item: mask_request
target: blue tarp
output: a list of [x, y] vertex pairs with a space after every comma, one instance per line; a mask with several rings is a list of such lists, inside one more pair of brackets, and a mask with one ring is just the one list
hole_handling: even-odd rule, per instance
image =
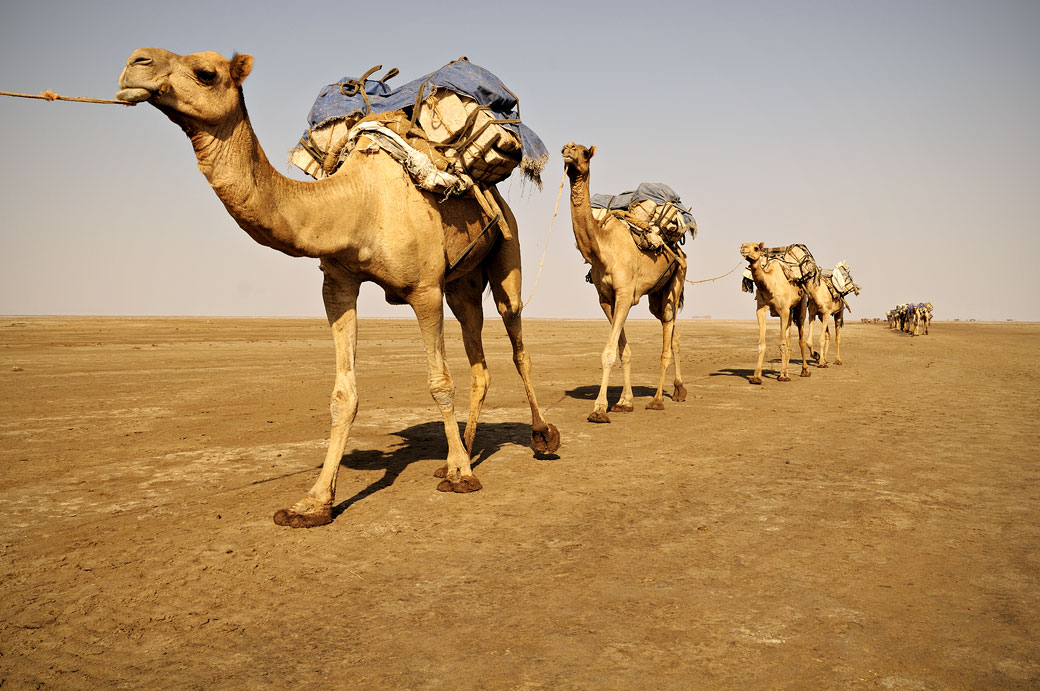
[[592, 196], [591, 203], [592, 208], [617, 209], [628, 209], [634, 204], [646, 200], [650, 200], [660, 205], [666, 203], [674, 205], [682, 214], [687, 225], [693, 224], [694, 219], [688, 208], [682, 205], [680, 198], [668, 185], [661, 183], [641, 183], [635, 190], [624, 192], [617, 195], [597, 194]]
[[[374, 114], [413, 107], [422, 88], [424, 99], [436, 88], [443, 87], [468, 96], [481, 105], [486, 105], [497, 119], [519, 119], [518, 101], [494, 74], [464, 59], [459, 59], [448, 64], [438, 70], [392, 90], [386, 83], [373, 79], [366, 79], [364, 89]], [[357, 84], [357, 78], [345, 77], [338, 82], [328, 85], [321, 90], [308, 116], [309, 128], [319, 127], [331, 121], [365, 114], [366, 108], [363, 96], [359, 93], [348, 96], [352, 89], [347, 84]], [[530, 128], [520, 124], [502, 124], [521, 138], [523, 158], [532, 161], [525, 166], [528, 171], [533, 164], [538, 172], [548, 157], [548, 152], [540, 138]]]

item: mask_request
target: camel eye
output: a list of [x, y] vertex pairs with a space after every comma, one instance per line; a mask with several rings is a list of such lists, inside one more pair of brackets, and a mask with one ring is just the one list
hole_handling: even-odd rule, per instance
[[218, 74], [214, 71], [200, 68], [196, 70], [195, 75], [200, 82], [205, 85], [212, 85], [216, 80]]

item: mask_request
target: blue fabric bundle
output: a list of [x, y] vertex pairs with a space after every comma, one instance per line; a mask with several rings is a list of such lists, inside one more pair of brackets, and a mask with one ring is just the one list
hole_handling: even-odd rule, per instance
[[[373, 79], [365, 79], [364, 91], [373, 114], [412, 108], [420, 97], [425, 99], [437, 88], [445, 88], [470, 97], [477, 103], [488, 107], [496, 119], [519, 120], [518, 100], [493, 73], [464, 59], [460, 58], [427, 75], [393, 90], [385, 82]], [[328, 85], [321, 90], [308, 116], [309, 128], [316, 128], [334, 120], [367, 115], [366, 104], [356, 78], [345, 77], [338, 82]], [[518, 135], [521, 141], [523, 158], [521, 169], [536, 180], [548, 157], [548, 152], [543, 142], [532, 130], [521, 123], [501, 123]]]

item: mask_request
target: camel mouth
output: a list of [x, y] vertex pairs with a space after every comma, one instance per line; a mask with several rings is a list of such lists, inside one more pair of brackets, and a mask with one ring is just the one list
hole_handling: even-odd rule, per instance
[[148, 100], [152, 95], [152, 91], [142, 88], [125, 88], [117, 92], [115, 96], [116, 100], [124, 101], [130, 103], [139, 103]]

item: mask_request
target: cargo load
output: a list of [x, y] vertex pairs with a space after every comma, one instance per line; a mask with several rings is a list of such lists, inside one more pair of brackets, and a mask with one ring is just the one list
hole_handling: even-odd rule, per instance
[[502, 181], [519, 167], [523, 175], [540, 186], [540, 174], [549, 157], [542, 140], [520, 120], [518, 99], [494, 74], [462, 58], [395, 90], [385, 83], [398, 73], [395, 67], [378, 80], [369, 78], [380, 66], [371, 69], [358, 79], [347, 77], [322, 89], [308, 116], [308, 129], [288, 157], [291, 163], [318, 180], [334, 173], [353, 150], [362, 132], [400, 161], [424, 188], [460, 194], [475, 183], [486, 186]]
[[637, 246], [645, 250], [655, 251], [667, 246], [674, 251], [679, 245], [684, 244], [687, 231], [695, 239], [697, 230], [696, 221], [687, 207], [683, 206], [679, 197], [670, 187], [662, 183], [642, 183], [634, 190], [615, 195], [597, 194], [591, 197], [592, 216], [601, 223], [609, 216], [613, 216], [627, 225]]

